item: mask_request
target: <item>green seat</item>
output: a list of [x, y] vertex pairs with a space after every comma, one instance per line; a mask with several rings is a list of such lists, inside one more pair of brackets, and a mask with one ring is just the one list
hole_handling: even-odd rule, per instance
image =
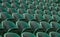
[[42, 15], [40, 14], [34, 14], [34, 18], [35, 20], [40, 21], [44, 20]]
[[21, 35], [21, 37], [37, 37], [35, 35], [29, 32], [23, 32]]
[[18, 12], [17, 11], [17, 10], [13, 8], [8, 8], [7, 12], [10, 14]]
[[3, 19], [12, 19], [12, 16], [9, 14], [5, 12], [1, 12], [3, 13], [0, 13], [0, 18]]
[[43, 10], [44, 14], [52, 15], [50, 14], [52, 13], [48, 10], [44, 10], [44, 12]]
[[27, 13], [25, 9], [19, 9], [17, 10], [19, 14], [22, 14]]
[[4, 37], [20, 37], [18, 34], [10, 32], [8, 32], [4, 34]]
[[43, 17], [45, 21], [49, 21], [48, 22], [52, 20], [52, 16], [47, 14], [44, 14]]
[[57, 9], [53, 6], [49, 6], [49, 10], [55, 10]]
[[56, 31], [60, 30], [60, 24], [57, 22], [51, 22], [50, 25], [52, 25], [55, 30]]
[[23, 15], [26, 20], [27, 21], [35, 19], [33, 18], [35, 17], [31, 14], [26, 13], [24, 14]]
[[13, 19], [18, 20], [24, 19], [23, 15], [18, 13], [12, 13], [12, 15]]
[[42, 14], [43, 16], [43, 11], [38, 9], [36, 11], [35, 9], [35, 14]]
[[49, 35], [51, 37], [60, 37], [60, 33], [56, 32], [50, 32]]
[[47, 33], [41, 32], [37, 32], [36, 35], [36, 37], [50, 37]]
[[52, 11], [51, 12], [52, 15], [57, 15], [58, 13], [58, 12], [54, 10]]
[[39, 5], [36, 5], [36, 9], [43, 10], [43, 6]]
[[55, 21], [59, 22], [60, 21], [60, 17], [57, 15], [52, 15], [52, 19]]
[[35, 14], [34, 9], [27, 9], [27, 13], [30, 14]]
[[8, 32], [14, 29], [17, 29], [19, 27], [13, 23], [14, 22], [10, 21], [4, 20], [6, 21], [2, 21], [2, 23], [4, 27]]
[[28, 7], [28, 9], [35, 9], [35, 6], [33, 4], [29, 4]]
[[41, 26], [38, 22], [34, 21], [30, 21], [28, 22], [31, 27], [33, 33], [35, 34], [37, 32], [43, 32], [44, 31], [42, 25]]
[[11, 4], [7, 2], [4, 2], [3, 5], [5, 7], [11, 8]]
[[22, 3], [21, 5], [20, 3], [20, 8], [22, 9], [26, 9], [26, 5]]
[[48, 22], [43, 21], [39, 23], [42, 25], [42, 26], [45, 32], [48, 33], [55, 30], [53, 28], [52, 26], [52, 24], [51, 26]]
[[29, 33], [30, 25], [27, 24], [29, 23], [22, 21], [17, 21], [16, 24], [19, 28], [19, 31], [22, 32], [27, 32], [28, 31]]

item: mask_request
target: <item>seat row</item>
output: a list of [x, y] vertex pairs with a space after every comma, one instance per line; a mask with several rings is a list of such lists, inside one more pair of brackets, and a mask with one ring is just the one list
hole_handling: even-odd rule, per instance
[[[15, 33], [11, 32], [8, 32], [4, 34], [4, 37], [60, 37], [60, 33], [54, 32], [50, 32], [49, 34], [42, 32], [37, 32], [36, 35], [33, 34], [29, 32], [24, 32], [20, 34], [22, 35], [19, 35]], [[0, 37], [2, 37], [1, 34]]]
[[0, 13], [0, 19], [2, 20], [9, 19], [7, 20], [14, 19], [15, 21], [18, 20], [24, 20], [28, 21], [32, 20], [41, 21], [45, 21], [50, 22], [51, 21], [55, 21], [59, 22], [60, 20], [60, 16], [58, 15], [53, 15], [43, 14], [45, 15], [39, 14], [34, 14], [34, 15], [26, 13], [22, 14], [16, 13], [12, 13], [12, 15], [11, 15], [7, 13], [3, 12], [4, 13]]
[[29, 5], [23, 4], [24, 3], [17, 5], [19, 4], [14, 3], [10, 4], [6, 2], [4, 4], [3, 2], [1, 6], [0, 4], [0, 8], [4, 8], [4, 9], [8, 8], [21, 9], [32, 9], [37, 10], [35, 9], [44, 10], [52, 10], [50, 11], [55, 10], [57, 10], [55, 11], [60, 10], [60, 6], [58, 4], [54, 3], [51, 4], [51, 5], [48, 3], [43, 4], [41, 1], [38, 5], [32, 4], [27, 4]]
[[43, 21], [39, 22], [33, 21], [26, 22], [22, 21], [18, 21], [15, 23], [11, 21], [5, 20], [6, 21], [2, 21], [0, 24], [0, 34], [2, 35], [7, 32], [12, 32], [20, 34], [23, 32], [30, 32], [36, 34], [36, 32], [44, 32], [48, 33], [54, 31], [55, 32], [59, 32], [60, 34], [60, 23], [54, 22], [50, 22], [50, 23]]
[[54, 2], [59, 2], [59, 0], [8, 0], [10, 1], [6, 0], [0, 0], [0, 2], [14, 2], [18, 3], [19, 2], [23, 2], [23, 3], [27, 1], [34, 2], [32, 1], [44, 2], [51, 2], [49, 3]]

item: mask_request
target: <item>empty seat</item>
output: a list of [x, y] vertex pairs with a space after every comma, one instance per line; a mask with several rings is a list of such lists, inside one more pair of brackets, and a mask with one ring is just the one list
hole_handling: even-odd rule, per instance
[[44, 20], [42, 15], [40, 14], [34, 14], [34, 18], [35, 20], [40, 21]]
[[21, 35], [21, 37], [37, 37], [35, 35], [29, 32], [23, 32]]
[[13, 8], [9, 8], [8, 7], [7, 12], [12, 15], [12, 13], [16, 13], [17, 11], [17, 10]]
[[29, 4], [28, 7], [28, 9], [35, 9], [35, 6], [33, 4]]
[[0, 15], [0, 19], [12, 19], [12, 16], [9, 14], [5, 12], [1, 12]]
[[48, 22], [52, 20], [52, 16], [47, 14], [44, 14], [43, 17], [45, 21], [49, 21]]
[[17, 10], [19, 14], [22, 14], [26, 13], [26, 10], [24, 9], [19, 9]]
[[26, 20], [27, 21], [35, 19], [33, 18], [35, 17], [31, 14], [26, 13], [24, 14], [23, 15]]
[[38, 9], [36, 11], [35, 9], [35, 14], [42, 14], [43, 16], [43, 11]]
[[13, 23], [14, 22], [10, 21], [4, 20], [6, 21], [2, 21], [2, 24], [7, 31], [12, 31], [10, 30], [16, 29], [19, 27]]
[[44, 10], [43, 13], [46, 14], [51, 15], [51, 12], [48, 10]]
[[39, 32], [43, 32], [44, 31], [42, 25], [39, 25], [41, 24], [35, 21], [29, 21], [29, 25], [30, 25], [32, 30], [34, 30], [32, 32], [34, 33]]
[[18, 20], [24, 19], [23, 15], [21, 14], [16, 13], [12, 13], [12, 15], [13, 19]]
[[59, 22], [60, 21], [60, 17], [57, 15], [52, 15], [52, 20]]
[[60, 29], [60, 24], [57, 22], [51, 22], [50, 25], [52, 25], [55, 30], [55, 31], [59, 31]]
[[29, 32], [30, 28], [30, 26], [27, 22], [21, 21], [17, 21], [16, 24], [18, 26], [20, 33], [23, 32]]
[[60, 33], [56, 32], [50, 32], [49, 35], [51, 37], [60, 37]]
[[36, 37], [50, 37], [47, 33], [41, 32], [37, 32], [36, 35]]
[[53, 27], [52, 28], [52, 24], [51, 26], [48, 22], [43, 21], [41, 22], [40, 23], [47, 34], [48, 33], [52, 31], [55, 31]]
[[34, 9], [27, 9], [27, 13], [30, 14], [35, 14]]
[[51, 13], [53, 15], [57, 15], [59, 13], [55, 10], [52, 10]]
[[20, 37], [18, 34], [10, 32], [8, 32], [4, 34], [4, 37]]

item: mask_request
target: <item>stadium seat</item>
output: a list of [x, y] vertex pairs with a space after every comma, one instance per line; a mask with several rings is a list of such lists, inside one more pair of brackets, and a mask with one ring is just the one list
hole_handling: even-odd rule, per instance
[[53, 28], [48, 22], [43, 21], [41, 22], [40, 23], [47, 34], [48, 33], [52, 31], [55, 31]]
[[21, 35], [21, 37], [37, 37], [35, 35], [29, 32], [23, 32]]
[[31, 14], [26, 13], [22, 15], [24, 16], [24, 17], [27, 21], [35, 19], [33, 18], [35, 17]]
[[4, 27], [8, 32], [14, 29], [17, 29], [19, 27], [16, 25], [11, 21], [4, 20], [6, 21], [2, 21], [2, 24]]
[[4, 37], [20, 37], [18, 34], [10, 32], [8, 32], [4, 34]]
[[44, 32], [42, 25], [39, 25], [41, 24], [35, 21], [29, 21], [29, 25], [30, 25], [32, 29], [34, 34], [36, 34], [36, 32]]
[[60, 33], [56, 32], [50, 32], [49, 35], [51, 37], [60, 37]]
[[36, 35], [36, 37], [50, 37], [47, 33], [41, 32], [37, 32]]
[[30, 28], [31, 29], [30, 25], [26, 22], [22, 21], [17, 21], [16, 24], [18, 27], [20, 32], [29, 32]]
[[12, 16], [10, 14], [3, 12], [5, 13], [1, 12], [0, 14], [0, 18], [3, 19], [12, 19]]
[[44, 20], [42, 15], [40, 14], [34, 14], [34, 19], [38, 20], [36, 21], [40, 21]]

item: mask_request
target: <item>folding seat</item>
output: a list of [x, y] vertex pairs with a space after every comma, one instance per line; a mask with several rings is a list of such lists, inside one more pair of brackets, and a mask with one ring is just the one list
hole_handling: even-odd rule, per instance
[[2, 37], [1, 34], [0, 37]]
[[28, 9], [35, 9], [35, 6], [33, 4], [29, 4], [28, 7]]
[[4, 20], [5, 19], [12, 19], [12, 16], [9, 14], [5, 12], [1, 12], [0, 15], [0, 19]]
[[57, 22], [51, 22], [50, 25], [52, 25], [56, 32], [57, 30], [59, 33], [60, 28], [60, 24]]
[[27, 9], [27, 13], [30, 14], [35, 14], [34, 9]]
[[43, 6], [39, 5], [36, 5], [36, 9], [43, 10]]
[[26, 18], [26, 21], [34, 20], [34, 16], [31, 14], [26, 13], [24, 14], [23, 15], [25, 20]]
[[20, 3], [20, 8], [22, 9], [26, 9], [26, 5], [22, 3], [21, 5]]
[[16, 13], [17, 11], [17, 10], [13, 8], [9, 8], [8, 7], [7, 12], [12, 15], [12, 13]]
[[50, 37], [47, 33], [41, 32], [37, 32], [36, 35], [36, 37]]
[[29, 32], [23, 32], [21, 35], [21, 37], [37, 37], [35, 35]]
[[55, 3], [53, 3], [50, 5], [56, 7], [58, 5]]
[[40, 21], [44, 20], [42, 15], [40, 14], [34, 14], [34, 18], [35, 20]]
[[46, 14], [51, 15], [51, 14], [50, 10], [44, 10], [43, 13]]
[[60, 17], [57, 15], [52, 15], [52, 20], [59, 22], [60, 21]]
[[35, 6], [39, 4], [40, 3], [36, 0], [31, 3]]
[[51, 13], [53, 15], [57, 15], [59, 13], [55, 10], [52, 10]]
[[28, 5], [32, 3], [31, 1], [27, 0], [26, 1], [27, 6]]
[[48, 10], [50, 8], [46, 5], [44, 5], [43, 8], [43, 10]]
[[24, 21], [19, 21], [19, 19], [16, 23], [16, 25], [17, 25], [20, 32], [20, 33], [25, 32], [32, 32], [30, 31], [31, 29], [30, 25], [26, 22]]
[[11, 7], [16, 9], [20, 8], [19, 4], [15, 3], [13, 3], [12, 2]]
[[28, 22], [31, 27], [32, 31], [32, 33], [36, 34], [36, 32], [44, 32], [42, 25], [39, 24], [41, 23], [34, 21], [30, 21]]
[[22, 14], [27, 13], [25, 9], [19, 9], [16, 11], [20, 14]]
[[12, 15], [13, 19], [18, 20], [24, 19], [23, 15], [18, 13], [12, 13]]
[[49, 10], [56, 10], [54, 6], [49, 6]]
[[11, 8], [11, 4], [7, 2], [3, 2], [2, 5], [2, 6], [6, 7]]
[[12, 32], [8, 32], [4, 34], [4, 37], [21, 37], [17, 34]]
[[48, 22], [52, 20], [52, 16], [47, 14], [44, 14], [43, 16], [44, 20]]
[[39, 23], [42, 25], [42, 26], [45, 32], [48, 33], [52, 31], [56, 31], [55, 30], [52, 25], [51, 25], [47, 22], [43, 21]]
[[43, 16], [43, 11], [38, 9], [36, 11], [35, 9], [35, 14], [42, 14]]
[[4, 20], [3, 22], [2, 20], [2, 25], [4, 26], [5, 30], [7, 30], [9, 32], [14, 29], [17, 29], [18, 27], [19, 26], [15, 25], [16, 24], [11, 21]]
[[51, 37], [60, 37], [60, 33], [56, 32], [50, 32], [49, 35]]

